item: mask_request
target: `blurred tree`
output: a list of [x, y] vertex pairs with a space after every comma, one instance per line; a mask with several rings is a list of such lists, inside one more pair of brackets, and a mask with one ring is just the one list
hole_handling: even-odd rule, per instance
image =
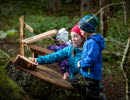
[[70, 3], [74, 0], [65, 0], [66, 3]]
[[[108, 33], [108, 22], [109, 14], [109, 10], [110, 10], [108, 6], [107, 8], [101, 11], [100, 16], [101, 20], [100, 18], [101, 32], [104, 37], [106, 37]], [[101, 0], [100, 3], [100, 8], [105, 7], [103, 6], [109, 5], [111, 0]]]
[[53, 14], [51, 13], [56, 13], [60, 11], [62, 2], [62, 0], [40, 0], [42, 1], [44, 6], [47, 10], [47, 12]]
[[86, 14], [92, 13], [91, 14], [96, 12], [98, 8], [99, 2], [99, 0], [81, 0], [81, 16], [84, 16]]

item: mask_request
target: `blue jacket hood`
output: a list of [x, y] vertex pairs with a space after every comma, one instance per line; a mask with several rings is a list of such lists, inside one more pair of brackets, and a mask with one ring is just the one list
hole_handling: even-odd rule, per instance
[[101, 50], [102, 52], [103, 50], [106, 46], [105, 47], [105, 42], [104, 38], [99, 34], [95, 34], [97, 35], [93, 35], [87, 38], [88, 39], [94, 39], [99, 46]]

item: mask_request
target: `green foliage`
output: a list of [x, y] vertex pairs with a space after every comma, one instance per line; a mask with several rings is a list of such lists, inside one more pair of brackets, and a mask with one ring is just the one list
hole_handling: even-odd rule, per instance
[[18, 0], [14, 0], [12, 1], [2, 2], [2, 5], [0, 7], [1, 10], [0, 14], [4, 16], [8, 16], [23, 15], [27, 15], [36, 14], [34, 15], [42, 13], [42, 3], [40, 2], [34, 1], [32, 2], [23, 0], [17, 1]]
[[109, 62], [104, 62], [103, 65], [103, 76], [122, 76], [123, 74], [122, 75], [122, 70], [120, 66], [120, 62], [115, 60], [115, 62], [114, 60], [111, 64], [111, 62], [107, 63]]
[[[109, 36], [108, 38], [104, 39], [108, 42], [106, 42], [106, 46], [107, 46], [105, 50], [107, 51], [111, 51], [109, 52], [111, 53], [105, 54], [102, 55], [103, 59], [103, 76], [122, 76], [122, 73], [121, 75], [122, 71], [120, 66], [121, 62], [121, 58], [122, 59], [121, 55], [123, 55], [123, 50], [124, 48], [115, 42], [111, 42], [107, 40], [110, 40]], [[119, 52], [119, 57], [118, 55], [116, 56], [114, 55], [118, 54]]]
[[65, 90], [66, 97], [67, 96], [71, 96], [72, 94], [72, 92], [70, 91]]
[[69, 96], [82, 97], [82, 95], [80, 93], [71, 91], [65, 90], [65, 95], [69, 97]]
[[17, 31], [13, 29], [11, 30], [9, 30], [5, 32], [1, 31], [0, 32], [0, 39], [3, 39], [7, 37], [7, 36], [11, 36], [15, 34]]
[[[103, 76], [122, 76], [122, 71], [120, 66], [122, 57], [120, 56], [114, 56], [119, 53], [119, 55], [123, 55], [123, 50], [124, 48], [118, 44], [113, 42], [108, 42], [110, 41], [106, 42], [106, 44], [107, 48], [104, 50], [109, 51], [110, 51], [110, 54], [105, 54], [101, 55], [103, 56]], [[106, 40], [110, 40], [108, 37]]]
[[113, 38], [118, 41], [122, 42], [126, 42], [126, 41], [128, 37], [128, 31], [124, 23], [124, 21], [118, 21], [122, 19], [123, 19], [121, 15], [120, 17], [122, 18], [111, 18], [109, 21], [109, 31], [108, 29], [109, 36]]
[[67, 16], [61, 17], [50, 17], [36, 16], [28, 16], [26, 19], [27, 24], [29, 25], [33, 28], [34, 28], [35, 33], [37, 34], [45, 32], [50, 30], [64, 28], [62, 27], [69, 28], [70, 28], [78, 22], [79, 18], [76, 18], [76, 17], [72, 19]]
[[7, 65], [8, 61], [9, 61], [10, 57], [8, 54], [1, 50], [0, 51], [0, 66], [4, 66]]
[[0, 39], [4, 39], [7, 35], [7, 33], [5, 33], [2, 31], [0, 31]]
[[13, 29], [8, 31], [7, 32], [8, 36], [11, 36], [14, 35], [17, 31]]

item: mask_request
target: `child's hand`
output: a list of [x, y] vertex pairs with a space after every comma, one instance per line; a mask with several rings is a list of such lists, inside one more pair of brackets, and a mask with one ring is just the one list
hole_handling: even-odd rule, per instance
[[82, 60], [79, 60], [77, 64], [77, 67], [80, 68], [81, 68], [80, 65], [80, 61]]
[[37, 59], [32, 57], [29, 57], [29, 59], [37, 65], [38, 65]]
[[63, 79], [64, 79], [69, 81], [70, 77], [70, 75], [67, 71], [65, 74], [64, 72]]

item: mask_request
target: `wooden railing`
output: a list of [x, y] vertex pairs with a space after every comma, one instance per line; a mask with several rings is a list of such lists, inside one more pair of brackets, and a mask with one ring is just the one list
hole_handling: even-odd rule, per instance
[[38, 54], [49, 54], [54, 52], [50, 50], [48, 50], [46, 49], [35, 45], [31, 45], [29, 44], [45, 38], [51, 36], [55, 35], [57, 32], [57, 30], [52, 30], [42, 33], [39, 34], [28, 38], [24, 39], [25, 33], [25, 29], [26, 29], [32, 33], [34, 32], [33, 28], [30, 26], [26, 24], [25, 25], [25, 20], [24, 16], [21, 16], [20, 19], [20, 55], [25, 56], [24, 50], [24, 46], [25, 46], [29, 49], [31, 50], [33, 57], [38, 57]]

